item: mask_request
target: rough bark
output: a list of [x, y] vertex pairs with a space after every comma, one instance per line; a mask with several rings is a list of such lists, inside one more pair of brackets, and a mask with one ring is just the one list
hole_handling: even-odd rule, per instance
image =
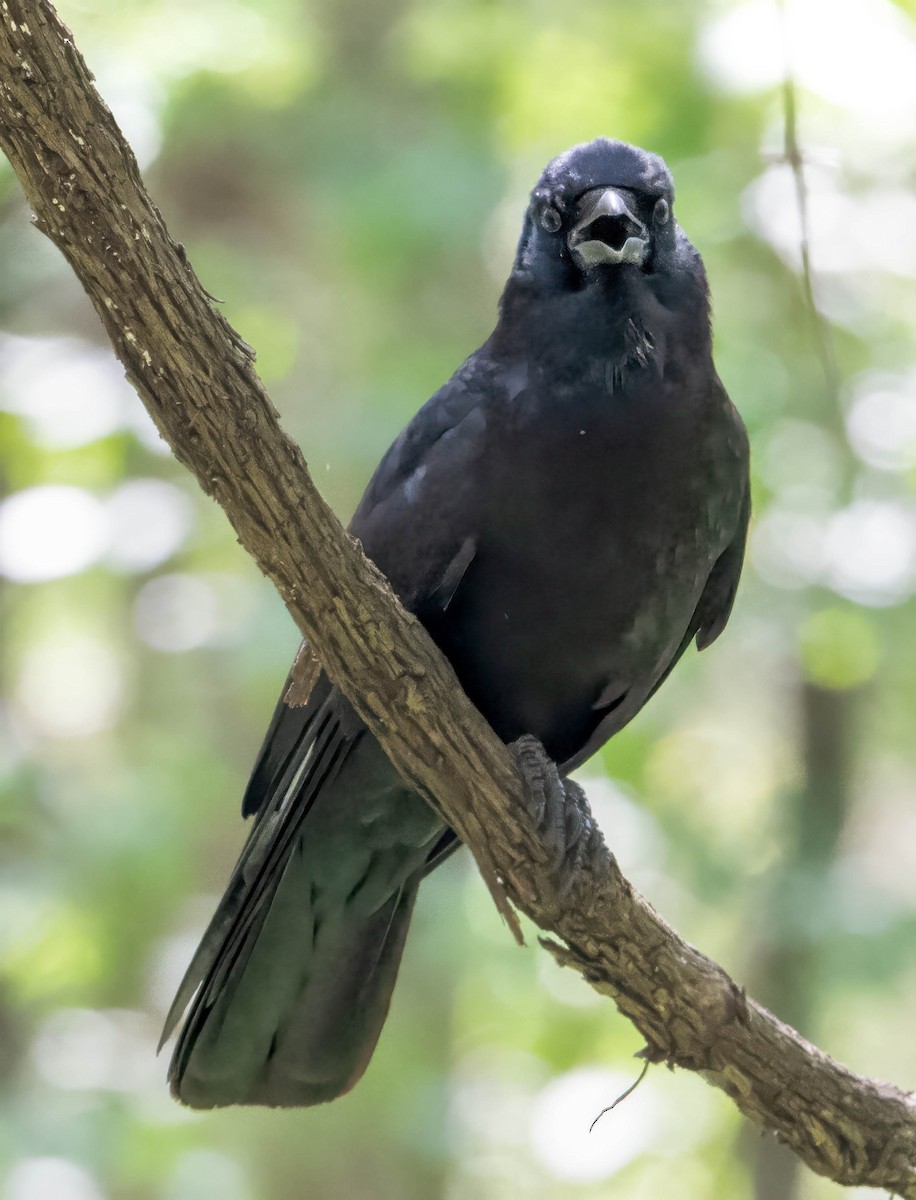
[[315, 653], [384, 746], [405, 779], [432, 799], [471, 849], [508, 914], [509, 901], [554, 937], [543, 942], [561, 963], [575, 967], [629, 1017], [645, 1037], [649, 1059], [693, 1070], [727, 1093], [746, 1116], [787, 1143], [811, 1168], [843, 1184], [870, 1185], [916, 1200], [916, 1096], [848, 1072], [744, 994], [723, 969], [683, 941], [628, 884], [591, 821], [586, 825], [585, 854], [554, 872], [512, 758], [462, 692], [452, 671], [417, 621], [401, 609], [381, 574], [368, 562], [316, 492], [299, 449], [285, 436], [253, 367], [253, 353], [216, 311], [143, 187], [134, 158], [100, 97], [69, 33], [46, 0], [0, 0], [0, 142], [19, 177], [40, 228], [64, 253], [98, 312], [129, 378], [173, 451], [225, 510], [242, 544], [277, 588]]

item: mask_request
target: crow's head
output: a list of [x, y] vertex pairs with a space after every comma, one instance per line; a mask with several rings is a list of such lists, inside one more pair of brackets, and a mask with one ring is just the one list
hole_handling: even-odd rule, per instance
[[662, 269], [676, 247], [676, 223], [673, 216], [674, 185], [670, 172], [661, 157], [619, 141], [602, 138], [573, 147], [550, 162], [533, 190], [517, 265], [536, 271], [560, 260], [582, 273], [600, 271], [626, 264], [647, 271]]

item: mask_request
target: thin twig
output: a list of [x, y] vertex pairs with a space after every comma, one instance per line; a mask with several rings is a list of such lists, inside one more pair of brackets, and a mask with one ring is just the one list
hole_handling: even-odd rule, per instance
[[609, 1105], [600, 1111], [594, 1119], [589, 1128], [589, 1132], [591, 1133], [600, 1119], [606, 1114], [614, 1109], [627, 1098], [631, 1095], [642, 1082], [646, 1075], [650, 1065], [652, 1065], [652, 1060], [647, 1059], [637, 1079], [630, 1085]]
[[829, 326], [817, 301], [811, 250], [809, 197], [804, 170], [804, 156], [801, 148], [798, 129], [798, 99], [787, 10], [787, 0], [777, 0], [783, 51], [783, 84], [782, 89], [784, 120], [784, 160], [789, 166], [793, 176], [800, 227], [800, 252], [803, 294], [812, 324], [828, 391], [833, 398], [839, 397], [840, 376]]

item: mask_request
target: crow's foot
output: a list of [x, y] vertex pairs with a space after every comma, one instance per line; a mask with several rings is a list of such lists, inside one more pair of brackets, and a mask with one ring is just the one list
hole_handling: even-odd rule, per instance
[[533, 736], [525, 735], [509, 746], [525, 783], [530, 811], [541, 835], [546, 858], [545, 865], [560, 899], [565, 896], [590, 844], [594, 826], [585, 794], [576, 782], [561, 778], [556, 765], [548, 756], [541, 742]]

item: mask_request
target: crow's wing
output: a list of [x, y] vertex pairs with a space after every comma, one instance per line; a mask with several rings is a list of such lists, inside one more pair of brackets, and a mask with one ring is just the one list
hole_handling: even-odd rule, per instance
[[430, 607], [445, 610], [475, 555], [480, 522], [481, 490], [477, 487], [493, 394], [505, 384], [479, 351], [424, 405], [381, 460], [350, 523], [350, 530], [361, 542], [367, 554], [386, 575], [404, 606], [421, 615]]
[[746, 489], [739, 519], [738, 528], [732, 540], [715, 563], [701, 597], [690, 628], [687, 643], [695, 636], [698, 650], [703, 650], [713, 643], [724, 629], [732, 610], [737, 590], [744, 559], [750, 514], [750, 492]]
[[[699, 650], [707, 648], [725, 628], [734, 603], [744, 559], [751, 508], [749, 484], [747, 476], [747, 437], [736, 413], [735, 436], [728, 448], [743, 465], [744, 489], [737, 524], [730, 540], [713, 565], [684, 636], [664, 669], [635, 705], [630, 702], [630, 697], [611, 695], [616, 689], [610, 689], [604, 715], [598, 712], [595, 728], [583, 747], [567, 762], [560, 764], [561, 773], [566, 774], [574, 770], [584, 762], [606, 741], [633, 717], [661, 687], [694, 639]], [[600, 697], [595, 709], [600, 710], [605, 697]]]

